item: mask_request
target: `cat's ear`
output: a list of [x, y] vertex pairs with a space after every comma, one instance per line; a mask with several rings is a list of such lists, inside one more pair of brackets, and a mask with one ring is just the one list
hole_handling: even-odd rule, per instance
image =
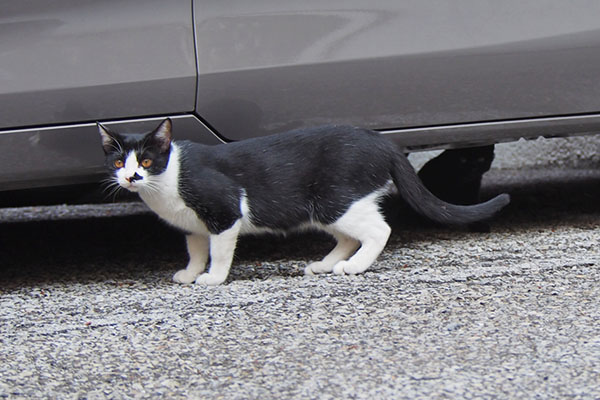
[[117, 141], [118, 134], [111, 131], [100, 123], [97, 123], [97, 126], [102, 139], [102, 143], [105, 154], [108, 154], [115, 151], [119, 149], [119, 145]]
[[151, 139], [158, 147], [161, 153], [166, 153], [170, 151], [170, 147], [172, 139], [172, 123], [170, 118], [167, 118], [161, 122], [161, 123], [155, 130], [148, 135]]

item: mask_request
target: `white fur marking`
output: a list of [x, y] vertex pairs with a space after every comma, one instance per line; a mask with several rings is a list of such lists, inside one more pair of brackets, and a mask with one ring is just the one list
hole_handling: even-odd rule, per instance
[[[139, 192], [143, 188], [146, 183], [146, 179], [148, 175], [146, 171], [142, 168], [139, 165], [138, 159], [135, 151], [130, 151], [127, 155], [124, 162], [124, 167], [118, 170], [116, 174], [118, 184], [124, 188], [134, 192]], [[128, 179], [134, 176], [136, 173], [142, 178], [131, 182]]]
[[355, 274], [364, 272], [377, 258], [385, 246], [391, 232], [391, 229], [382, 216], [379, 207], [379, 199], [390, 190], [389, 185], [366, 196], [352, 204], [345, 214], [327, 228], [335, 235], [336, 232], [357, 240], [360, 242], [361, 246], [355, 254], [348, 260], [340, 260], [333, 267], [334, 274]]
[[208, 235], [209, 231], [203, 221], [199, 219], [194, 211], [187, 206], [179, 194], [178, 186], [179, 164], [179, 148], [172, 142], [170, 155], [166, 170], [162, 173], [158, 175], [149, 176], [147, 180], [146, 187], [138, 192], [143, 201], [156, 213], [162, 218], [173, 225], [192, 233], [202, 235]]
[[[162, 218], [173, 225], [192, 233], [186, 237], [190, 259], [187, 268], [177, 272], [173, 277], [174, 281], [182, 283], [190, 283], [194, 281], [199, 284], [212, 285], [218, 285], [226, 279], [230, 269], [237, 240], [242, 224], [242, 220], [238, 220], [231, 228], [217, 235], [210, 234], [204, 222], [198, 218], [195, 212], [185, 204], [179, 193], [178, 180], [180, 166], [179, 157], [179, 149], [176, 144], [172, 142], [169, 161], [164, 172], [158, 175], [149, 175], [145, 186], [140, 187], [139, 194], [143, 201], [156, 213]], [[240, 207], [242, 214], [249, 215], [249, 210], [243, 199]], [[207, 273], [203, 273], [206, 267], [209, 251], [210, 251], [211, 264], [210, 269]]]

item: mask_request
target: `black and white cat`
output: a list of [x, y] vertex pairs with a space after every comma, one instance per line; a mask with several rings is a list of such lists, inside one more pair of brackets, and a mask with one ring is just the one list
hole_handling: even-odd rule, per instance
[[[230, 269], [238, 236], [245, 233], [276, 232], [314, 228], [330, 233], [338, 243], [323, 260], [309, 264], [305, 269], [306, 274], [328, 273], [343, 274], [363, 273], [377, 258], [385, 246], [391, 231], [380, 210], [380, 202], [384, 197], [397, 192], [418, 212], [435, 221], [447, 224], [465, 224], [488, 218], [509, 203], [509, 195], [502, 194], [487, 202], [471, 206], [456, 206], [439, 200], [424, 187], [403, 153], [391, 142], [378, 133], [358, 128], [335, 126], [296, 130], [275, 135], [215, 146], [208, 146], [186, 141], [172, 141], [170, 120], [166, 119], [152, 132], [140, 135], [120, 135], [99, 124], [107, 164], [116, 184], [139, 195], [144, 202], [165, 221], [186, 232], [189, 260], [187, 267], [172, 276], [175, 282], [216, 285], [225, 281]], [[210, 256], [210, 269], [205, 271]]]

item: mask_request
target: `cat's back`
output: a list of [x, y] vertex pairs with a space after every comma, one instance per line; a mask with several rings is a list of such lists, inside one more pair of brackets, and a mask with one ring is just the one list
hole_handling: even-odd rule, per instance
[[363, 150], [373, 150], [387, 148], [389, 143], [380, 135], [372, 131], [356, 127], [332, 125], [310, 128], [303, 128], [228, 144], [223, 146], [222, 151], [231, 155], [243, 155], [248, 153], [259, 156], [288, 157], [293, 154], [301, 154], [308, 158], [317, 154], [324, 155], [328, 154], [335, 155]]
[[210, 146], [187, 141], [176, 141], [182, 152], [182, 161], [201, 162], [204, 166], [217, 167], [227, 165], [244, 165], [251, 168], [255, 163], [268, 163], [274, 165], [283, 164], [287, 165], [303, 162], [320, 162], [325, 163], [343, 159], [360, 159], [365, 160], [374, 156], [383, 157], [389, 152], [390, 148], [389, 142], [378, 133], [365, 129], [350, 126], [332, 125], [309, 128], [302, 128], [271, 135], [253, 138], [235, 142]]
[[364, 194], [384, 185], [390, 178], [389, 171], [397, 149], [381, 135], [375, 132], [358, 128], [343, 126], [324, 126], [315, 128], [299, 129], [278, 134], [214, 146], [209, 146], [186, 142], [181, 145], [181, 181], [186, 188], [195, 182], [203, 182], [204, 187], [214, 188], [221, 191], [225, 188], [242, 187], [250, 197], [279, 198], [285, 199], [306, 197], [306, 188], [310, 188], [313, 194], [322, 196], [331, 191], [331, 187], [346, 187], [350, 190]]

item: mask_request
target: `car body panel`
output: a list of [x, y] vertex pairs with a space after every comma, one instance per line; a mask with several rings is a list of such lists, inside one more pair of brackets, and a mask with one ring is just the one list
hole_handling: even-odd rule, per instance
[[600, 111], [600, 3], [591, 1], [564, 2], [557, 0], [539, 2], [462, 0], [450, 2], [439, 0], [384, 0], [368, 2], [348, 0], [295, 2], [245, 1], [213, 2], [194, 0], [199, 72], [197, 110], [200, 116], [223, 136], [234, 140], [276, 132], [295, 127], [328, 124], [348, 124], [383, 130], [424, 127], [591, 113]]
[[386, 135], [400, 146], [408, 151], [412, 151], [480, 146], [523, 139], [536, 139], [540, 137], [551, 138], [559, 137], [592, 135], [600, 133], [600, 114], [537, 118], [458, 124], [388, 130], [382, 130], [381, 133]]
[[[97, 181], [106, 175], [101, 141], [96, 123], [83, 123], [66, 125], [1, 131], [0, 136], [0, 149], [12, 149], [0, 158], [0, 174], [1, 190], [13, 190], [65, 184], [73, 184]], [[177, 115], [171, 116], [174, 131], [179, 139], [186, 139], [210, 145], [222, 143], [199, 119], [192, 115]], [[151, 131], [163, 120], [163, 116], [148, 118], [103, 122], [107, 126], [124, 133], [137, 133]]]
[[49, 2], [24, 0], [15, 2], [3, 2], [0, 6], [0, 128], [17, 127], [124, 118], [172, 113], [192, 112], [195, 106], [196, 68], [190, 0], [177, 0], [166, 2], [158, 0], [97, 1], [93, 0], [60, 0]]

